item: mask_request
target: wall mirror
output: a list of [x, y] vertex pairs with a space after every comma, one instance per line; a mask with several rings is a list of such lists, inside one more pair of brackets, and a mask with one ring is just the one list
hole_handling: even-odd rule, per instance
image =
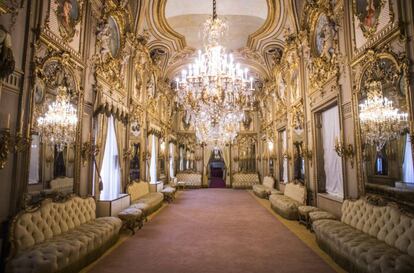
[[301, 141], [297, 141], [293, 143], [294, 147], [294, 156], [293, 160], [294, 168], [294, 180], [298, 180], [303, 182], [305, 178], [305, 160], [303, 154], [303, 142]]
[[241, 172], [256, 172], [256, 143], [253, 139], [245, 141], [239, 144], [238, 154], [239, 160], [239, 164], [238, 164], [240, 173]]
[[[43, 64], [39, 64], [33, 91], [32, 101], [31, 140], [29, 163], [28, 188], [28, 202], [35, 202], [40, 199], [57, 195], [73, 193], [75, 190], [75, 182], [78, 176], [77, 172], [80, 166], [74, 162], [81, 162], [76, 160], [77, 154], [78, 124], [80, 119], [79, 114], [79, 83], [71, 67], [64, 65], [61, 59], [58, 57], [46, 60]], [[56, 120], [56, 116], [60, 117], [64, 116], [64, 119]]]
[[140, 151], [141, 151], [140, 147], [140, 143], [134, 142], [132, 142], [131, 145], [130, 167], [130, 181], [139, 180], [140, 180]]
[[[395, 199], [405, 199], [409, 202], [413, 202], [411, 197], [414, 190], [414, 177], [412, 148], [407, 119], [407, 84], [406, 73], [403, 68], [403, 62], [397, 61], [392, 54], [382, 54], [375, 57], [373, 61], [367, 64], [362, 72], [359, 85], [356, 109], [358, 109], [359, 117], [356, 121], [359, 127], [360, 155], [362, 162], [360, 171], [366, 192], [383, 194]], [[388, 113], [387, 118], [383, 113]]]

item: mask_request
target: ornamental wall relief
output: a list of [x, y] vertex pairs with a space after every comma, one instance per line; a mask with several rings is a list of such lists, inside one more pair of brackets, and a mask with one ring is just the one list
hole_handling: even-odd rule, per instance
[[310, 87], [308, 92], [312, 93], [322, 89], [325, 84], [332, 79], [338, 76], [339, 72], [338, 59], [339, 59], [338, 26], [337, 19], [333, 10], [333, 6], [328, 2], [320, 0], [315, 3], [309, 4], [305, 7], [305, 12], [306, 16], [303, 21], [302, 24], [304, 39], [301, 43], [304, 50], [304, 57], [307, 61], [307, 67], [309, 74]]

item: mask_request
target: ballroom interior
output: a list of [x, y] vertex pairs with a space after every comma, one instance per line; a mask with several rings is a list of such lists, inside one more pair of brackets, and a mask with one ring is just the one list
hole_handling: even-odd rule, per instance
[[17, 0], [1, 0], [0, 6], [0, 272], [14, 273], [131, 272], [154, 273], [212, 273], [325, 272], [414, 273], [414, 135], [414, 2], [407, 0]]

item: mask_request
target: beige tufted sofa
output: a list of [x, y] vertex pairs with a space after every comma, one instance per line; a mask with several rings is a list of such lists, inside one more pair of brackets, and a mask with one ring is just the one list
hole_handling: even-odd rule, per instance
[[131, 207], [133, 207], [141, 209], [145, 217], [156, 211], [161, 207], [164, 199], [164, 195], [160, 192], [156, 192], [150, 193], [149, 188], [149, 183], [141, 181], [142, 182], [133, 182], [128, 185], [127, 189], [127, 193], [130, 194], [131, 200]]
[[82, 268], [97, 258], [113, 244], [117, 241], [122, 222], [117, 217], [108, 217], [96, 218], [96, 204], [93, 198], [72, 197], [65, 202], [56, 203], [47, 198], [36, 210], [22, 212], [15, 217], [11, 225], [9, 238], [11, 245], [11, 254], [6, 265], [6, 272], [21, 273], [77, 272]]
[[202, 176], [200, 173], [190, 172], [180, 172], [182, 173], [177, 173], [176, 176], [178, 182], [185, 182], [185, 186], [187, 187], [196, 188], [200, 188], [202, 185]]
[[314, 221], [313, 226], [319, 246], [331, 256], [343, 267], [351, 272], [393, 273], [394, 272], [414, 272], [414, 216], [404, 214], [396, 208], [391, 206], [376, 206], [369, 203], [363, 199], [355, 201], [345, 200], [342, 206], [342, 216], [341, 221], [329, 220], [330, 219]]
[[274, 180], [272, 177], [268, 176], [265, 176], [263, 180], [263, 184], [257, 184], [253, 185], [253, 191], [258, 197], [263, 198], [267, 198], [272, 194], [283, 194], [274, 188]]
[[276, 212], [282, 216], [287, 219], [294, 220], [298, 220], [298, 207], [306, 204], [306, 188], [302, 184], [290, 182], [286, 184], [285, 189], [283, 194], [276, 193], [270, 194], [269, 200], [271, 204], [271, 208]]
[[68, 193], [72, 193], [73, 191], [73, 178], [65, 177], [60, 177], [50, 181], [50, 190], [57, 192]]
[[257, 184], [257, 185], [260, 184], [260, 181], [258, 173], [236, 173], [234, 174], [233, 175], [232, 188], [237, 189], [252, 189], [253, 186]]

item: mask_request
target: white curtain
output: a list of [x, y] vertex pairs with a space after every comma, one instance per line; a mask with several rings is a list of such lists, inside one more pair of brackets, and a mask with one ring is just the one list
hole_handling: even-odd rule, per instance
[[[283, 180], [286, 184], [289, 180], [288, 175], [288, 158], [283, 157]], [[287, 137], [287, 132], [285, 129], [282, 133], [282, 140], [283, 148], [283, 152], [287, 152], [288, 148]]]
[[151, 165], [153, 154], [152, 150], [153, 148], [154, 143], [153, 142], [153, 135], [148, 135], [147, 139], [148, 143], [147, 152], [148, 152], [150, 157], [146, 159], [146, 181], [150, 182], [151, 180]]
[[410, 183], [414, 183], [414, 171], [413, 164], [412, 149], [410, 136], [408, 133], [406, 136], [404, 158], [402, 169], [403, 169], [403, 182]]
[[226, 185], [230, 185], [230, 178], [229, 174], [230, 170], [230, 146], [225, 146], [224, 149], [223, 153], [223, 157], [226, 168], [225, 175], [226, 175], [225, 178]]
[[31, 148], [30, 157], [29, 178], [28, 184], [35, 184], [39, 183], [40, 179], [39, 174], [40, 160], [40, 146], [41, 144], [39, 135], [32, 135]]
[[114, 119], [111, 115], [108, 120], [107, 138], [106, 139], [105, 150], [101, 172], [100, 174], [102, 178], [103, 185], [103, 189], [101, 192], [100, 199], [108, 200], [116, 198], [120, 192], [121, 188], [120, 181], [121, 183], [121, 175], [119, 157], [118, 148], [115, 130], [114, 123]]
[[175, 177], [174, 168], [174, 163], [175, 151], [175, 147], [174, 143], [170, 143], [169, 146], [169, 157], [170, 167], [169, 165], [170, 170], [169, 173], [171, 178]]
[[179, 170], [182, 171], [184, 170], [184, 149], [183, 147], [179, 147]]
[[156, 139], [155, 135], [150, 135], [151, 143], [151, 150], [150, 169], [150, 181], [151, 183], [155, 183], [157, 180], [157, 163], [156, 165], [157, 159], [157, 146]]
[[323, 112], [322, 115], [322, 134], [323, 144], [324, 160], [325, 180], [325, 188], [327, 193], [331, 194], [336, 196], [343, 197], [343, 188], [342, 163], [341, 159], [338, 155], [335, 150], [335, 143], [336, 139], [340, 139], [340, 133], [339, 116], [338, 105], [330, 109]]

